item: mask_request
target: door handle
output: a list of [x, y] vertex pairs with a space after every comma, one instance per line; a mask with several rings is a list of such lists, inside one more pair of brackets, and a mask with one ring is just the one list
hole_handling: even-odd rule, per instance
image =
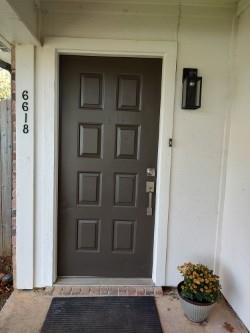
[[152, 181], [147, 181], [146, 184], [146, 193], [150, 194], [149, 195], [148, 200], [148, 206], [146, 211], [146, 215], [148, 216], [152, 216], [153, 214], [152, 202], [153, 198], [153, 194], [155, 190], [155, 183]]

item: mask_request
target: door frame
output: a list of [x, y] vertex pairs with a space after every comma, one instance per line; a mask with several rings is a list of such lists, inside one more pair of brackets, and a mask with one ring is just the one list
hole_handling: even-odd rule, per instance
[[[173, 134], [173, 124], [175, 100], [176, 71], [177, 57], [177, 41], [146, 41], [76, 38], [47, 38], [44, 42], [37, 68], [42, 80], [40, 88], [44, 92], [38, 91], [38, 99], [46, 96], [42, 103], [44, 108], [38, 112], [48, 110], [50, 125], [44, 129], [40, 144], [50, 150], [45, 164], [36, 168], [48, 176], [43, 181], [39, 196], [43, 194], [46, 198], [43, 207], [51, 210], [45, 215], [47, 219], [44, 226], [44, 219], [40, 217], [36, 222], [43, 232], [36, 239], [36, 246], [39, 250], [35, 257], [35, 267], [41, 267], [42, 275], [35, 270], [36, 286], [51, 285], [57, 280], [57, 235], [58, 185], [59, 143], [59, 55], [84, 55], [122, 57], [153, 58], [162, 58], [162, 73], [161, 96], [159, 130], [156, 195], [153, 259], [152, 280], [158, 287], [166, 284], [167, 241], [168, 237], [168, 224], [170, 197], [171, 163], [172, 148], [168, 144]], [[47, 118], [42, 117], [39, 126], [46, 126]]]

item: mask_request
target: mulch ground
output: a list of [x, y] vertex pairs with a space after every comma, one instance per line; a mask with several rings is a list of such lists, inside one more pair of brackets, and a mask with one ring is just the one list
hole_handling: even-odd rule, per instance
[[[13, 287], [12, 282], [7, 284], [2, 282], [1, 279], [0, 282], [0, 311], [8, 298], [12, 292], [13, 291]], [[8, 273], [12, 273], [12, 258], [10, 257], [1, 257], [0, 255], [0, 279], [6, 274]]]

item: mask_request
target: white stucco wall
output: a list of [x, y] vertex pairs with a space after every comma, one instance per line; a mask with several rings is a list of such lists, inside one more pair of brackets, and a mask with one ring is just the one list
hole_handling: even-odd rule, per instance
[[235, 82], [234, 87], [233, 103], [231, 115], [231, 124], [227, 172], [223, 225], [222, 230], [221, 257], [221, 272], [223, 287], [223, 292], [229, 302], [246, 325], [250, 330], [250, 262], [249, 258], [250, 250], [250, 42], [250, 8], [239, 17], [236, 35], [235, 64], [234, 75]]
[[[79, 3], [63, 4], [55, 8], [53, 4], [47, 1], [42, 23], [43, 36], [68, 37], [108, 38], [138, 40], [178, 40], [177, 74], [174, 128], [174, 141], [172, 165], [170, 214], [169, 218], [167, 256], [166, 285], [176, 285], [180, 278], [175, 267], [185, 261], [203, 262], [213, 268], [217, 260], [216, 243], [218, 226], [220, 222], [219, 213], [220, 182], [222, 170], [222, 160], [224, 149], [224, 129], [230, 104], [229, 97], [229, 78], [230, 74], [229, 53], [234, 9], [184, 6], [180, 12], [178, 6], [150, 6], [114, 4], [110, 7], [100, 4], [85, 4], [83, 8]], [[36, 189], [35, 286], [45, 286], [50, 280], [45, 263], [53, 259], [44, 257], [44, 246], [48, 246], [54, 230], [46, 226], [47, 220], [46, 216], [51, 215], [51, 204], [47, 207], [48, 198], [44, 195], [47, 186], [52, 185], [53, 179], [48, 183], [38, 169], [42, 164], [46, 164], [47, 147], [44, 146], [43, 131], [38, 120], [47, 118], [49, 126], [53, 126], [48, 108], [49, 102], [46, 98], [46, 89], [53, 89], [54, 82], [47, 82], [45, 78], [41, 80], [49, 69], [51, 59], [45, 46], [37, 48], [37, 83], [39, 90], [45, 92], [37, 97], [36, 158]], [[181, 109], [182, 73], [183, 67], [197, 67], [204, 80], [202, 104], [202, 109], [195, 111], [186, 111]], [[40, 241], [40, 234], [45, 232], [46, 245]], [[50, 147], [49, 154], [53, 153], [55, 147]]]
[[[213, 268], [217, 259], [215, 255], [217, 226], [219, 222], [218, 207], [223, 150], [224, 127], [229, 105], [229, 52], [232, 22], [231, 18], [213, 17], [207, 17], [203, 14], [198, 17], [184, 17], [180, 22], [178, 68], [174, 130], [174, 146], [172, 166], [172, 178], [167, 260], [167, 284], [176, 285], [180, 277], [176, 269], [177, 265], [187, 261], [202, 262]], [[196, 111], [186, 111], [181, 109], [182, 73], [183, 67], [193, 67], [197, 67], [203, 77], [202, 108]]]

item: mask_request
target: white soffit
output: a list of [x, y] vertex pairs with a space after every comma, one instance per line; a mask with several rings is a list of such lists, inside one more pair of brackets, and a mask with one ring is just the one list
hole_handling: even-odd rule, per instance
[[[52, 14], [61, 14], [65, 15], [70, 14], [93, 13], [102, 15], [109, 14], [135, 15], [154, 16], [174, 16], [178, 15], [179, 7], [181, 6], [187, 9], [187, 13], [183, 12], [184, 15], [193, 16], [197, 16], [196, 11], [200, 8], [212, 9], [213, 13], [207, 12], [207, 16], [215, 15], [224, 16], [224, 13], [219, 13], [222, 10], [228, 9], [232, 14], [237, 8], [237, 0], [41, 0], [40, 5], [43, 15]], [[196, 7], [197, 10], [193, 13], [191, 9]], [[217, 8], [218, 14], [216, 15], [215, 11]], [[198, 16], [202, 14], [199, 11]]]
[[34, 3], [33, 0], [0, 0], [0, 35], [11, 44], [20, 43], [32, 44], [39, 45], [40, 43], [37, 32], [39, 7], [38, 9], [35, 1]]
[[5, 62], [10, 64], [11, 62], [11, 46], [5, 39], [0, 36], [0, 60], [4, 61]]
[[[8, 51], [6, 52], [1, 50], [1, 47], [0, 48], [0, 60], [1, 60], [9, 64], [11, 63], [11, 55], [10, 51]], [[1, 43], [0, 45], [1, 46]]]
[[[50, 15], [62, 15], [66, 16], [71, 14], [80, 16], [82, 12], [85, 13], [100, 15], [131, 15], [142, 16], [175, 17], [179, 15], [179, 9], [182, 5], [182, 15], [196, 17], [225, 17], [226, 13], [230, 15], [234, 14], [237, 9], [237, 0], [156, 0], [95, 0], [46, 0], [41, 0], [40, 7], [43, 16]], [[199, 10], [204, 8], [207, 10]]]
[[237, 14], [238, 16], [242, 14], [246, 9], [250, 7], [250, 0], [240, 0], [238, 4]]
[[92, 3], [92, 4], [96, 3], [103, 4], [108, 3], [119, 4], [117, 3], [124, 4], [140, 4], [163, 5], [181, 5], [179, 4], [194, 6], [194, 5], [201, 6], [230, 7], [235, 6], [238, 2], [238, 0], [40, 0], [41, 3], [56, 3], [60, 4], [68, 2], [72, 3], [70, 4], [77, 3]]

